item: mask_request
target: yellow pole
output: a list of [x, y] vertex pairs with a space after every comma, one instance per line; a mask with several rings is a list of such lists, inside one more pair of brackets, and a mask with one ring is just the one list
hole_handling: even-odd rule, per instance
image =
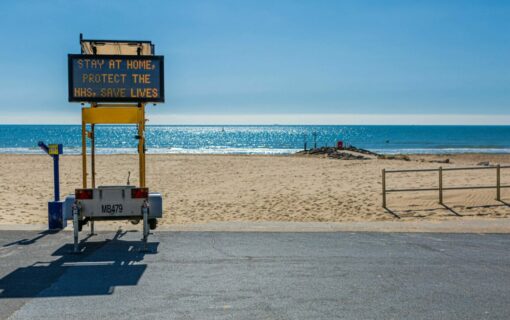
[[145, 161], [145, 140], [144, 136], [145, 124], [145, 104], [141, 103], [139, 106], [141, 114], [141, 117], [139, 118], [138, 129], [139, 142], [138, 146], [139, 160], [139, 171], [140, 183], [140, 187], [145, 187], [146, 182]]
[[90, 136], [91, 142], [91, 180], [92, 188], [95, 188], [95, 125], [93, 124], [91, 124], [91, 138]]
[[86, 151], [86, 124], [83, 120], [83, 108], [82, 111], [82, 186], [83, 188], [87, 188], [87, 169], [86, 164], [87, 166]]

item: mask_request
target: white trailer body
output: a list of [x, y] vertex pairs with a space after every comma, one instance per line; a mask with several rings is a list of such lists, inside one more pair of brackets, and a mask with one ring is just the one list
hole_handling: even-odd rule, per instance
[[92, 198], [88, 199], [77, 199], [75, 194], [68, 195], [64, 201], [63, 212], [65, 220], [73, 220], [72, 209], [75, 202], [79, 209], [80, 220], [87, 218], [92, 221], [97, 220], [138, 220], [142, 218], [142, 207], [146, 199], [148, 202], [148, 215], [149, 219], [154, 219], [161, 218], [163, 210], [162, 205], [162, 197], [160, 193], [152, 192], [148, 194], [148, 198], [133, 198], [133, 191], [141, 189], [133, 186], [102, 186], [94, 189], [89, 189], [92, 193]]

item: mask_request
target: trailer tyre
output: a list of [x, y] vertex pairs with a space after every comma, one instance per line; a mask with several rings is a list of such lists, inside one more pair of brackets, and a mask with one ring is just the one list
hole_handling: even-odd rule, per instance
[[149, 222], [148, 220], [150, 230], [153, 230], [157, 228], [157, 219], [149, 219]]

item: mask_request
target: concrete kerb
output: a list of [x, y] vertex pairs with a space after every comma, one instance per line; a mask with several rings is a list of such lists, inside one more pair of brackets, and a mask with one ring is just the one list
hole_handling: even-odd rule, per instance
[[[436, 233], [510, 233], [510, 218], [497, 218], [495, 219], [473, 219], [428, 221], [382, 221], [360, 222], [219, 222], [174, 224], [159, 226], [155, 233], [162, 231], [177, 232], [413, 232]], [[8, 230], [39, 231], [46, 230], [47, 225], [31, 224], [0, 224], [0, 230]], [[126, 231], [141, 230], [139, 225], [122, 225], [96, 224], [96, 231], [114, 231], [121, 229]], [[67, 232], [72, 230], [72, 225], [63, 230]], [[89, 232], [85, 226], [83, 232]]]

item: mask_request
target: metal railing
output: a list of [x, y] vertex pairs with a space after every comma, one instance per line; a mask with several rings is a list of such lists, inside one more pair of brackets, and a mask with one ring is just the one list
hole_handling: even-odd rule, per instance
[[[450, 190], [486, 189], [496, 189], [496, 200], [501, 202], [501, 188], [510, 188], [510, 185], [501, 185], [501, 169], [505, 169], [510, 168], [510, 166], [502, 166], [498, 164], [497, 166], [477, 167], [462, 167], [444, 168], [440, 167], [436, 169], [414, 169], [390, 170], [382, 169], [382, 207], [387, 209], [387, 193], [402, 192], [436, 191], [438, 191], [439, 204], [444, 205], [443, 200], [443, 192]], [[447, 187], [443, 187], [443, 171], [460, 171], [463, 170], [496, 170], [496, 185], [476, 186], [469, 186]], [[424, 188], [392, 189], [386, 189], [386, 174], [393, 173], [423, 172], [435, 172], [438, 172], [438, 188]]]

